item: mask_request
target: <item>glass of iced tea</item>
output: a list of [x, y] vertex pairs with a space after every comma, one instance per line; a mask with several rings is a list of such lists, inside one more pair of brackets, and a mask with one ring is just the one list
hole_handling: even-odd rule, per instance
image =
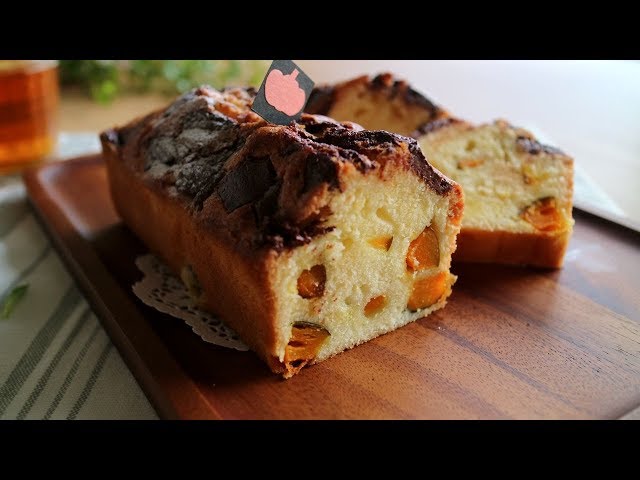
[[26, 165], [42, 160], [53, 151], [56, 143], [57, 131], [57, 118], [59, 91], [57, 61], [45, 60], [0, 60], [0, 173], [15, 171]]

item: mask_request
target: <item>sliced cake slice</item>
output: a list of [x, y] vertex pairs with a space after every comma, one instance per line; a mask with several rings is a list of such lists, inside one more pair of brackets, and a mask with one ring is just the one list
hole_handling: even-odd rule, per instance
[[289, 378], [306, 365], [318, 362], [424, 316], [444, 306], [456, 277], [449, 271], [463, 209], [462, 188], [429, 166], [415, 139], [381, 131], [365, 131], [356, 125], [339, 123], [323, 116], [303, 115], [299, 123], [283, 126], [268, 124], [250, 110], [255, 91], [235, 88], [222, 92], [204, 87], [185, 94], [166, 108], [101, 134], [114, 204], [125, 223], [189, 285], [199, 305], [219, 316], [276, 372]]
[[403, 81], [397, 80], [390, 74], [382, 74], [372, 79], [365, 76], [333, 86], [319, 87], [314, 93], [307, 109], [311, 113], [325, 114], [342, 121], [350, 120], [369, 128], [373, 125], [384, 130], [407, 133], [416, 138], [428, 161], [439, 170], [463, 186], [465, 193], [465, 212], [454, 261], [506, 263], [548, 267], [561, 267], [572, 230], [573, 159], [558, 149], [540, 144], [531, 133], [501, 120], [477, 126], [453, 117], [444, 110], [417, 93]]

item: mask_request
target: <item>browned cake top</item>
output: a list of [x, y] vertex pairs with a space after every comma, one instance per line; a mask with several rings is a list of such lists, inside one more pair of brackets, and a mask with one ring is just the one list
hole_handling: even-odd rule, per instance
[[[333, 85], [320, 85], [313, 90], [305, 109], [306, 113], [326, 115], [330, 112], [338, 95], [351, 88], [360, 88], [364, 91], [375, 93], [381, 96], [387, 101], [397, 102], [397, 105], [408, 108], [403, 114], [410, 115], [409, 109], [414, 112], [415, 119], [415, 134], [411, 134], [412, 138], [419, 136], [419, 131], [428, 123], [449, 117], [449, 113], [421, 93], [415, 90], [404, 80], [396, 77], [392, 73], [385, 72], [372, 77], [366, 75]], [[423, 112], [420, 115], [415, 112]]]
[[425, 159], [415, 140], [383, 131], [366, 131], [356, 124], [340, 123], [323, 116], [304, 114], [299, 122], [286, 126], [270, 125], [249, 109], [256, 92], [252, 89], [229, 89], [221, 92], [209, 87], [201, 87], [181, 96], [165, 109], [135, 120], [123, 127], [104, 132], [101, 137], [104, 145], [117, 153], [122, 161], [148, 183], [185, 202], [192, 213], [209, 228], [225, 232], [234, 244], [254, 248], [262, 246], [282, 248], [298, 245], [331, 228], [327, 204], [331, 190], [343, 190], [348, 171], [384, 176], [388, 168], [404, 168], [413, 172], [439, 194], [444, 195], [452, 188], [452, 182], [433, 169]]
[[404, 80], [396, 78], [390, 73], [386, 72], [377, 75], [372, 78], [365, 76], [358, 77], [343, 84], [331, 85], [322, 85], [314, 89], [305, 110], [309, 113], [326, 115], [330, 110], [335, 92], [347, 84], [352, 83], [366, 83], [369, 89], [382, 92], [389, 98], [400, 98], [408, 104], [416, 104], [429, 111], [434, 118], [438, 117], [444, 111], [421, 93], [415, 90]]

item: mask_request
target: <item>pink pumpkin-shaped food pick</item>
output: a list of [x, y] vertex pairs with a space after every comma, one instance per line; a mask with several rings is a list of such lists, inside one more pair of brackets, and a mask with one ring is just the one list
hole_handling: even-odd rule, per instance
[[266, 101], [273, 107], [279, 111], [289, 116], [294, 116], [304, 107], [306, 98], [305, 92], [300, 87], [296, 78], [299, 72], [296, 68], [290, 75], [284, 75], [280, 70], [274, 69], [268, 74], [265, 84], [264, 90]]

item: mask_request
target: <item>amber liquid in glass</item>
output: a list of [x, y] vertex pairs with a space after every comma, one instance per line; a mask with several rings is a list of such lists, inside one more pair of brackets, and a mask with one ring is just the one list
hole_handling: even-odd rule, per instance
[[41, 160], [53, 151], [56, 141], [56, 127], [59, 92], [57, 63], [48, 61], [0, 61], [0, 173], [19, 169], [22, 166]]

